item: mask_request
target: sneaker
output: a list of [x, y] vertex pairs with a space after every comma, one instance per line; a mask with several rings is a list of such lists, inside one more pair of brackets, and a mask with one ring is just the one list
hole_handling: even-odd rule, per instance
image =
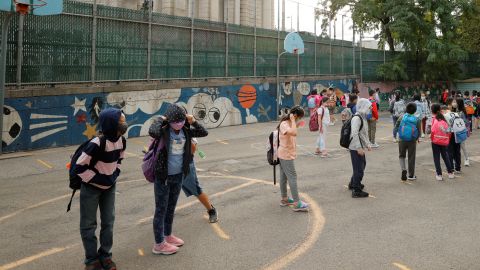
[[173, 235], [167, 236], [165, 236], [165, 241], [170, 244], [177, 247], [180, 247], [184, 245], [184, 241], [181, 239], [177, 237], [172, 234]]
[[375, 143], [370, 146], [373, 148], [379, 148], [380, 146], [376, 143]]
[[[352, 188], [351, 184], [349, 184], [348, 187], [349, 190], [353, 190], [353, 186]], [[360, 189], [363, 190], [364, 189], [364, 185], [362, 184], [360, 184]]]
[[394, 138], [393, 141], [394, 143], [398, 143], [398, 142], [397, 138]]
[[422, 133], [421, 138], [425, 138], [425, 134], [423, 134]]
[[465, 165], [466, 167], [470, 167], [470, 163], [469, 159], [466, 159], [465, 161]]
[[454, 179], [455, 178], [455, 174], [453, 173], [448, 173], [448, 178], [450, 179]]
[[168, 243], [168, 242], [165, 241], [159, 244], [154, 244], [153, 248], [152, 249], [152, 253], [159, 255], [168, 255], [175, 254], [178, 250], [179, 248], [175, 246]]
[[352, 193], [352, 198], [364, 198], [369, 197], [369, 193], [366, 192], [362, 190], [354, 190]]
[[439, 181], [443, 181], [443, 176], [441, 175], [436, 175], [436, 180]]
[[102, 265], [99, 260], [93, 262], [89, 264], [86, 264], [85, 266], [85, 270], [102, 270], [104, 269]]
[[283, 200], [283, 198], [280, 202], [280, 206], [283, 207], [290, 206], [294, 204], [294, 200], [291, 198], [286, 199], [288, 200]]
[[108, 258], [100, 261], [102, 266], [104, 270], [115, 270], [117, 269], [116, 264], [110, 259], [112, 258]]
[[293, 208], [293, 211], [298, 212], [307, 212], [309, 209], [309, 205], [306, 203], [300, 200]]
[[209, 220], [210, 223], [216, 223], [218, 220], [218, 215], [216, 210], [217, 209], [212, 206], [212, 209], [210, 210], [208, 210]]
[[456, 170], [453, 172], [457, 175], [459, 175], [463, 173], [459, 170]]
[[417, 180], [417, 177], [415, 176], [409, 176], [408, 179], [409, 181], [413, 181]]
[[407, 179], [407, 172], [408, 171], [404, 170], [403, 169], [401, 179], [402, 181], [406, 181]]

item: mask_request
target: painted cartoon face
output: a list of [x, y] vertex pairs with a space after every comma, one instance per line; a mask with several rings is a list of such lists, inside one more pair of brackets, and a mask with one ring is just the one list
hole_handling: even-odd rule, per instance
[[240, 110], [234, 107], [230, 99], [224, 97], [220, 97], [213, 100], [211, 95], [204, 93], [200, 93], [191, 97], [186, 105], [187, 112], [191, 112], [195, 119], [208, 128], [213, 128], [221, 126], [232, 125], [237, 125], [242, 124], [242, 120]]

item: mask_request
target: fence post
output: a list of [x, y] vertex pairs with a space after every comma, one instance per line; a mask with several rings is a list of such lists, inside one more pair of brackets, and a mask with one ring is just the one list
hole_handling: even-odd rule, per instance
[[226, 28], [225, 49], [225, 77], [228, 77], [229, 73], [229, 26], [228, 28], [229, 24], [228, 18], [229, 20], [228, 14], [229, 10], [228, 5], [228, 1], [224, 1], [224, 19], [226, 24]]
[[363, 36], [363, 31], [360, 31], [360, 60], [359, 58], [360, 66], [360, 82], [363, 83], [363, 65], [362, 52], [362, 48], [363, 44], [362, 46]]
[[342, 14], [342, 38], [341, 42], [342, 58], [342, 75], [345, 75], [344, 62], [344, 19], [345, 15]]
[[16, 80], [16, 84], [17, 88], [21, 88], [22, 76], [23, 54], [23, 43], [24, 29], [24, 25], [25, 15], [19, 13], [18, 30], [17, 51]]
[[[0, 66], [2, 69], [0, 72], [0, 109], [1, 107], [0, 114], [0, 141], [2, 141], [3, 133], [3, 111], [5, 94], [6, 90], [5, 87], [6, 67], [7, 53], [8, 45], [7, 47], [8, 39], [8, 32], [10, 24], [11, 18], [13, 17], [13, 13], [7, 13], [3, 18], [1, 29], [1, 47], [0, 62]], [[2, 145], [0, 142], [0, 156], [3, 152]]]
[[151, 68], [152, 48], [152, 17], [153, 1], [148, 1], [148, 28], [147, 47], [147, 81], [151, 81]]
[[193, 63], [194, 65], [194, 47], [193, 49], [194, 41], [194, 18], [195, 10], [194, 12], [195, 6], [195, 0], [190, 0], [191, 14], [191, 30], [190, 49], [190, 78], [193, 78], [194, 68]]
[[256, 67], [257, 65], [257, 0], [255, 0], [254, 3], [254, 44], [253, 48], [254, 52], [254, 61], [253, 63], [254, 67], [253, 72], [255, 78], [257, 73]]
[[314, 9], [314, 33], [315, 37], [314, 42], [314, 73], [316, 76], [317, 72], [317, 20], [316, 16], [317, 12], [317, 9]]
[[[299, 18], [300, 13], [299, 8], [300, 8], [300, 4], [301, 3], [297, 2], [297, 33], [301, 32], [300, 31], [299, 26], [300, 19]], [[300, 75], [300, 54], [297, 54], [297, 75]]]
[[353, 16], [352, 18], [353, 23], [352, 26], [353, 37], [352, 42], [352, 53], [353, 69], [353, 75], [356, 75], [356, 67], [355, 50], [355, 22], [353, 20]]
[[93, 15], [92, 30], [92, 42], [91, 47], [92, 45], [91, 60], [91, 82], [95, 84], [96, 76], [96, 50], [97, 30], [97, 0], [94, 0], [93, 4], [92, 17]]

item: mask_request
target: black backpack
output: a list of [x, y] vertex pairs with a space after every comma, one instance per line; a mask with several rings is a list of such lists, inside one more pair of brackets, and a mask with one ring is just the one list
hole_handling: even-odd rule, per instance
[[350, 144], [352, 139], [350, 138], [351, 136], [351, 123], [352, 119], [356, 116], [360, 118], [361, 122], [360, 130], [362, 130], [363, 126], [363, 118], [358, 115], [353, 115], [352, 118], [348, 119], [343, 125], [341, 129], [340, 140], [340, 146], [349, 149]]
[[274, 133], [277, 132], [278, 132], [277, 139], [277, 148], [279, 145], [279, 130], [277, 127], [277, 130], [270, 133], [268, 142], [267, 159], [268, 163], [273, 166], [273, 173], [274, 181], [274, 185], [276, 185], [276, 166], [280, 163], [278, 157], [276, 160], [274, 157], [274, 151], [275, 153], [274, 144]]
[[[71, 207], [72, 201], [76, 191], [81, 188], [82, 180], [75, 172], [75, 169], [78, 158], [81, 156], [84, 149], [93, 139], [86, 141], [79, 146], [71, 157], [69, 172], [69, 186], [72, 190], [72, 194], [69, 203], [67, 207], [67, 212], [69, 212]], [[100, 148], [102, 152], [105, 150], [106, 142], [106, 138], [103, 136], [99, 136], [100, 142]], [[90, 167], [93, 168], [98, 161], [98, 156], [93, 156], [90, 163]]]

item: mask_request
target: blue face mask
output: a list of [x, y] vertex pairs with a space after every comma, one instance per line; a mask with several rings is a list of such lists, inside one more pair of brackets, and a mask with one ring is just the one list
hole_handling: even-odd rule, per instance
[[372, 112], [368, 113], [366, 117], [368, 121], [369, 120], [372, 119], [372, 113], [370, 113]]

